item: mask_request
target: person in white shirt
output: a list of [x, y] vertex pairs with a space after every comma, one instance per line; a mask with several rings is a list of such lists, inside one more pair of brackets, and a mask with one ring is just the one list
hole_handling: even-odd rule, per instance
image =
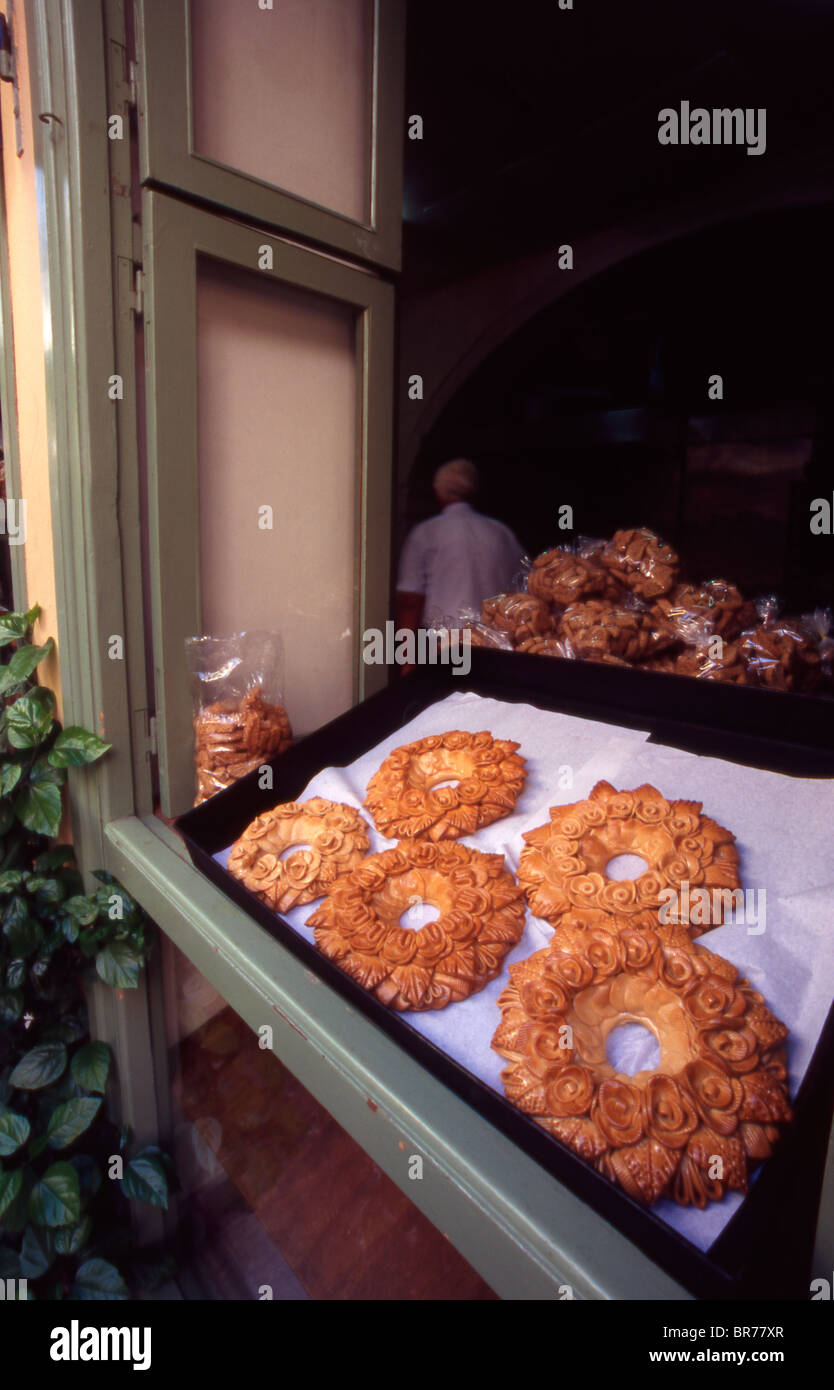
[[482, 599], [507, 591], [521, 566], [523, 548], [512, 531], [498, 520], [479, 514], [470, 503], [479, 486], [478, 470], [470, 460], [459, 458], [444, 463], [434, 474], [433, 489], [442, 509], [439, 515], [417, 525], [406, 538], [400, 561], [397, 588], [397, 626], [415, 630], [440, 619], [456, 619], [467, 609], [479, 613]]

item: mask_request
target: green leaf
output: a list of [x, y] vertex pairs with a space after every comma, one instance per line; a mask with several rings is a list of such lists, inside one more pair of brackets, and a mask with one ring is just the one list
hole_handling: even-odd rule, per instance
[[22, 1170], [18, 1168], [10, 1172], [0, 1172], [0, 1218], [4, 1214], [19, 1192], [22, 1185]]
[[36, 859], [34, 866], [37, 872], [48, 872], [60, 868], [65, 864], [75, 862], [75, 853], [73, 845], [58, 845], [41, 853]]
[[49, 1269], [55, 1258], [55, 1244], [52, 1232], [28, 1225], [24, 1233], [20, 1256], [20, 1276], [29, 1279], [37, 1279]]
[[40, 615], [42, 611], [40, 605], [36, 604], [23, 614], [24, 629], [24, 633], [29, 630]]
[[89, 925], [96, 920], [99, 911], [97, 903], [92, 899], [82, 895], [78, 895], [65, 899], [62, 905], [62, 911], [70, 915], [82, 925]]
[[32, 674], [36, 668], [50, 653], [54, 648], [54, 641], [49, 637], [43, 646], [21, 645], [6, 666], [0, 669], [0, 695], [24, 683]]
[[28, 1166], [14, 1170], [20, 1175], [21, 1181], [16, 1194], [2, 1212], [1, 1222], [4, 1235], [23, 1231], [29, 1219], [28, 1202], [34, 1180], [33, 1170]]
[[106, 1089], [111, 1059], [110, 1049], [104, 1042], [93, 1041], [80, 1049], [72, 1058], [70, 1070], [74, 1080], [86, 1090], [103, 1095]]
[[125, 1165], [123, 1187], [128, 1196], [167, 1209], [168, 1201], [168, 1179], [163, 1165], [159, 1158], [141, 1151]]
[[17, 1021], [21, 1016], [23, 1005], [22, 991], [17, 990], [0, 990], [0, 1023], [7, 1026]]
[[29, 905], [25, 897], [15, 894], [4, 904], [2, 912], [2, 921], [4, 928], [13, 925], [18, 925], [25, 921], [29, 914]]
[[100, 1167], [89, 1155], [81, 1153], [70, 1156], [68, 1162], [76, 1171], [78, 1176], [82, 1201], [86, 1203], [96, 1195], [101, 1187], [103, 1179]]
[[19, 793], [14, 804], [14, 812], [20, 822], [30, 831], [50, 837], [57, 835], [61, 823], [62, 813], [62, 800], [60, 787], [51, 782], [32, 782]]
[[78, 938], [79, 932], [79, 925], [72, 917], [64, 916], [60, 920], [60, 926], [66, 940], [71, 943], [75, 942]]
[[14, 921], [3, 928], [9, 948], [15, 958], [23, 960], [32, 955], [40, 946], [43, 940], [43, 930], [38, 921], [31, 917], [27, 916], [21, 921]]
[[6, 726], [10, 745], [17, 748], [32, 748], [44, 741], [48, 736], [53, 723], [52, 714], [55, 703], [55, 697], [51, 691], [42, 687], [38, 687], [30, 692], [19, 697], [6, 711]]
[[44, 755], [36, 760], [29, 772], [29, 778], [31, 782], [40, 784], [45, 783], [51, 783], [57, 786], [63, 786], [67, 780], [67, 772], [65, 768], [53, 766], [49, 761], [48, 756]]
[[122, 1301], [129, 1300], [130, 1296], [129, 1290], [117, 1268], [108, 1261], [96, 1257], [86, 1261], [80, 1266], [76, 1274], [70, 1293], [71, 1298], [81, 1300], [99, 1300]]
[[113, 941], [96, 955], [96, 970], [102, 981], [115, 988], [133, 988], [137, 986], [140, 972], [143, 963], [141, 958], [125, 941]]
[[24, 1117], [4, 1107], [0, 1110], [0, 1157], [5, 1158], [16, 1152], [28, 1139], [31, 1129], [30, 1121]]
[[0, 897], [14, 892], [19, 888], [23, 882], [23, 873], [18, 870], [6, 870], [0, 874]]
[[69, 1100], [58, 1105], [52, 1113], [47, 1126], [47, 1134], [50, 1147], [54, 1149], [66, 1148], [76, 1141], [92, 1124], [102, 1104], [101, 1099], [83, 1098]]
[[26, 975], [26, 968], [22, 960], [13, 959], [9, 962], [6, 972], [6, 985], [11, 990], [16, 990], [20, 988], [25, 981]]
[[81, 1217], [81, 1200], [78, 1173], [72, 1165], [65, 1161], [59, 1161], [50, 1166], [40, 1180], [36, 1182], [30, 1195], [29, 1208], [32, 1220], [38, 1224], [52, 1228], [76, 1223]]
[[57, 1253], [61, 1255], [75, 1255], [88, 1243], [92, 1230], [92, 1222], [90, 1216], [86, 1215], [75, 1225], [55, 1230], [55, 1248]]
[[12, 612], [0, 614], [0, 647], [3, 647], [14, 641], [23, 639], [34, 618], [29, 622], [29, 614]]
[[63, 768], [93, 762], [102, 756], [112, 745], [105, 742], [96, 735], [80, 727], [73, 726], [65, 729], [59, 734], [47, 756], [50, 763], [56, 768]]
[[37, 1157], [48, 1147], [48, 1138], [44, 1135], [39, 1135], [31, 1141], [28, 1148], [28, 1154], [31, 1160]]
[[63, 1074], [67, 1063], [66, 1046], [62, 1043], [50, 1043], [33, 1048], [24, 1055], [13, 1070], [10, 1079], [11, 1086], [18, 1089], [31, 1090], [40, 1089], [50, 1084]]
[[22, 764], [7, 762], [0, 768], [0, 796], [4, 796], [10, 793], [14, 789], [23, 773]]

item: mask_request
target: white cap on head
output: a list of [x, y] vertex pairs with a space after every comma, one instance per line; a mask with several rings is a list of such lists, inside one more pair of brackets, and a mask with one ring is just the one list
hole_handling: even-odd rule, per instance
[[474, 496], [477, 491], [479, 483], [479, 476], [477, 468], [470, 460], [463, 458], [456, 458], [445, 463], [436, 470], [433, 480], [434, 490], [440, 501], [445, 503], [466, 500]]

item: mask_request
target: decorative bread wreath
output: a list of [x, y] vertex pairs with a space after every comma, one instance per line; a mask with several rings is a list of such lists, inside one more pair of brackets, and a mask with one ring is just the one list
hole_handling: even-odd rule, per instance
[[[231, 848], [227, 870], [275, 911], [282, 912], [310, 902], [326, 893], [335, 879], [358, 864], [368, 851], [370, 843], [365, 822], [352, 806], [312, 797], [309, 801], [285, 803], [259, 815], [246, 829]], [[293, 846], [306, 844], [310, 849], [300, 848], [285, 858], [280, 857]]]
[[[521, 745], [509, 740], [494, 739], [490, 733], [454, 731], [428, 736], [392, 751], [369, 781], [365, 802], [380, 832], [390, 839], [426, 837], [434, 841], [453, 839], [473, 832], [508, 814], [513, 809], [526, 777], [525, 760], [514, 751]], [[437, 785], [454, 781], [457, 785]]]
[[[404, 841], [396, 848], [368, 856], [359, 867], [336, 882], [325, 900], [306, 922], [314, 928], [316, 946], [362, 986], [396, 1011], [437, 1009], [469, 997], [499, 973], [505, 955], [521, 938], [526, 913], [523, 896], [499, 854], [486, 854], [461, 844], [436, 844], [426, 841]], [[441, 916], [417, 929], [400, 927], [401, 914], [421, 901], [437, 907]]]
[[[632, 791], [618, 791], [606, 781], [598, 782], [587, 800], [550, 809], [550, 823], [525, 833], [518, 875], [533, 912], [557, 926], [564, 913], [577, 908], [611, 912], [626, 916], [665, 909], [664, 918], [676, 922], [678, 903], [673, 904], [671, 889], [677, 898], [686, 883], [712, 892], [711, 927], [724, 920], [726, 893], [711, 890], [734, 890], [740, 886], [735, 836], [702, 813], [702, 802], [665, 799], [657, 789], [647, 783]], [[649, 867], [634, 880], [612, 880], [605, 875], [609, 860], [623, 854], [639, 855]], [[708, 928], [692, 923], [693, 936]]]
[[[736, 968], [674, 928], [664, 933], [631, 926], [624, 918], [610, 918], [612, 928], [560, 926], [549, 946], [509, 969], [510, 983], [498, 1000], [503, 1016], [491, 1044], [511, 1064], [501, 1073], [507, 1097], [517, 1107], [644, 1205], [668, 1195], [681, 1205], [703, 1207], [729, 1189], [747, 1192], [748, 1163], [769, 1156], [781, 1128], [791, 1120], [784, 1048], [788, 1031]], [[617, 1026], [637, 1021], [654, 1034], [660, 1046], [660, 1066], [631, 1076], [617, 1072], [606, 1054], [606, 1039]]]

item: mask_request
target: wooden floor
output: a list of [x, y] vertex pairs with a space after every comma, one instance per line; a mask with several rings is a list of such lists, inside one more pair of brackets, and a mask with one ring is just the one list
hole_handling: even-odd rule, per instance
[[[214, 1219], [223, 1225], [223, 1235], [209, 1240], [218, 1297], [248, 1297], [264, 1271], [277, 1268], [279, 1285], [273, 1297], [325, 1300], [482, 1300], [496, 1297], [455, 1249], [269, 1051], [261, 1050], [247, 1026], [228, 1007], [182, 1041], [172, 1056], [175, 1098], [185, 1116], [195, 1124], [241, 1198], [216, 1197]], [[203, 1194], [200, 1202], [201, 1222], [211, 1224], [211, 1200]], [[221, 1267], [241, 1261], [238, 1271]]]

